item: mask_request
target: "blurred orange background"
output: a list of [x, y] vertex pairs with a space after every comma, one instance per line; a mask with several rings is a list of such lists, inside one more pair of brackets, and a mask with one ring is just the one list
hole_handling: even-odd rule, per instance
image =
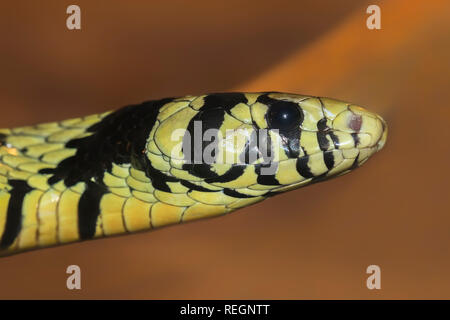
[[[382, 115], [388, 121], [390, 133], [386, 147], [359, 170], [343, 177], [287, 193], [223, 217], [129, 236], [81, 243], [27, 253], [0, 259], [0, 298], [71, 298], [204, 299], [333, 299], [450, 298], [449, 122], [450, 30], [450, 2], [413, 0], [227, 1], [66, 1], [3, 1], [0, 5], [0, 127], [10, 127], [57, 120], [100, 112], [155, 98], [223, 91], [282, 91], [333, 97], [359, 104]], [[66, 266], [78, 264], [82, 271], [82, 290], [74, 292], [66, 288]], [[82, 30], [70, 32], [66, 27], [66, 7], [71, 4], [80, 5]], [[368, 290], [366, 286], [366, 268], [373, 264], [381, 266], [381, 290]], [[381, 30], [368, 30], [366, 9], [372, 3], [381, 7]]]

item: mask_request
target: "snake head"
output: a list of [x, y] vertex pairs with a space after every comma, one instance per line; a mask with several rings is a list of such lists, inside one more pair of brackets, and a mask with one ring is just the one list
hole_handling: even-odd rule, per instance
[[155, 168], [167, 175], [186, 180], [208, 190], [226, 190], [238, 194], [254, 196], [276, 193], [327, 179], [331, 177], [344, 174], [363, 164], [369, 157], [384, 146], [387, 135], [387, 125], [381, 117], [358, 106], [332, 99], [273, 92], [271, 93], [230, 93], [214, 94], [197, 97], [185, 97], [177, 99], [160, 111], [157, 123], [151, 133], [148, 142], [147, 148], [150, 161]]
[[[278, 130], [283, 149], [288, 158], [307, 156], [318, 154], [323, 156], [323, 161], [329, 171], [335, 172], [340, 171], [346, 167], [348, 161], [341, 161], [344, 159], [353, 160], [353, 166], [361, 165], [372, 155], [384, 147], [387, 137], [387, 124], [380, 116], [356, 105], [329, 98], [312, 97], [290, 94], [272, 93], [259, 100], [262, 102], [251, 107], [255, 109], [263, 109], [264, 111], [252, 112], [258, 120], [261, 128], [267, 128], [271, 130]], [[329, 158], [328, 163], [326, 157], [330, 157], [333, 152], [337, 155], [342, 154], [342, 158], [338, 155], [333, 162]], [[316, 176], [324, 173], [316, 172]], [[265, 114], [263, 118], [258, 114]]]

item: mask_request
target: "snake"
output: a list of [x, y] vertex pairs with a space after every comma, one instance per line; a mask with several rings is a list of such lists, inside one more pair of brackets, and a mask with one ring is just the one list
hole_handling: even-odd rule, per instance
[[357, 105], [330, 98], [278, 92], [227, 92], [158, 99], [126, 106], [117, 110], [60, 121], [13, 128], [0, 129], [0, 256], [7, 256], [21, 252], [99, 238], [133, 233], [208, 218], [221, 216], [279, 194], [348, 173], [359, 167], [385, 145], [388, 130], [384, 118]]

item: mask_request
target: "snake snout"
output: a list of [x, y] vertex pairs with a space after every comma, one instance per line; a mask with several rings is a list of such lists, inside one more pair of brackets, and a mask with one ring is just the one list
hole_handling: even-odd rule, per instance
[[382, 125], [383, 131], [379, 139], [376, 144], [377, 150], [378, 151], [380, 151], [384, 146], [386, 142], [388, 133], [388, 128], [387, 124], [383, 118], [379, 116], [377, 116], [380, 121], [381, 121]]
[[339, 149], [350, 149], [353, 151], [345, 151], [349, 157], [356, 156], [357, 164], [359, 166], [366, 162], [372, 155], [383, 148], [386, 142], [388, 131], [386, 122], [382, 117], [363, 108], [355, 105], [349, 105], [337, 114], [332, 123], [333, 128], [339, 136]]
[[333, 124], [334, 129], [342, 132], [346, 132], [353, 135], [355, 141], [355, 145], [358, 149], [373, 148], [380, 150], [385, 144], [387, 136], [387, 126], [385, 121], [380, 116], [360, 107], [352, 105], [346, 110], [338, 114], [336, 118], [334, 119]]

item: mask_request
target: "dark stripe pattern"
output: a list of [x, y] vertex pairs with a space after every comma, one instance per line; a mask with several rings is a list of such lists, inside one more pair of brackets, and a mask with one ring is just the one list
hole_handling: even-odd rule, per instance
[[6, 223], [2, 237], [0, 241], [0, 248], [4, 249], [12, 245], [19, 233], [21, 229], [22, 225], [22, 211], [23, 201], [27, 193], [31, 191], [32, 189], [26, 181], [18, 180], [9, 180], [8, 183], [12, 188], [10, 192], [10, 198], [7, 211]]
[[83, 240], [90, 239], [94, 237], [96, 229], [97, 219], [100, 213], [100, 203], [102, 196], [108, 192], [106, 187], [102, 185], [98, 184], [94, 182], [87, 182], [86, 189], [82, 195], [79, 201], [78, 208], [78, 227], [80, 239]]
[[323, 153], [324, 161], [324, 162], [328, 170], [330, 170], [334, 167], [335, 159], [334, 161], [334, 156], [332, 151], [326, 151]]
[[255, 165], [255, 172], [257, 175], [257, 183], [263, 185], [272, 185], [276, 186], [281, 185], [274, 174], [273, 175], [263, 174], [262, 169], [270, 167], [271, 165], [275, 166], [274, 170], [275, 174], [278, 171], [278, 163], [270, 163], [268, 164], [259, 164]]
[[309, 160], [309, 156], [307, 155], [297, 159], [296, 164], [296, 168], [298, 173], [303, 177], [307, 179], [309, 178], [313, 178], [314, 176], [311, 171], [308, 165]]
[[[203, 141], [202, 137], [203, 137], [206, 130], [213, 129], [219, 130], [223, 123], [226, 113], [230, 114], [230, 110], [239, 103], [247, 103], [248, 101], [243, 93], [216, 93], [208, 95], [204, 99], [204, 103], [197, 114], [193, 117], [188, 125], [186, 139], [190, 138], [190, 154], [183, 148], [186, 160], [189, 160], [191, 163], [183, 165], [183, 169], [195, 176], [207, 179], [214, 181], [219, 178], [217, 174], [211, 170], [210, 164], [204, 163], [203, 160], [203, 153], [205, 149], [211, 142]], [[195, 123], [201, 124], [201, 131], [196, 133], [201, 135], [200, 137], [196, 137], [194, 128], [195, 128]], [[201, 146], [197, 146], [196, 141], [202, 141]], [[215, 153], [211, 155], [215, 157]]]
[[60, 162], [55, 169], [43, 169], [39, 173], [52, 175], [47, 181], [51, 185], [63, 180], [66, 186], [70, 187], [80, 182], [88, 182], [93, 178], [97, 183], [102, 183], [103, 176], [105, 171], [111, 172], [112, 167], [112, 163], [120, 164], [129, 163], [133, 163], [140, 168], [144, 167], [144, 157], [142, 152], [145, 148], [145, 143], [151, 130], [155, 123], [158, 113], [160, 107], [174, 99], [171, 98], [147, 102], [140, 105], [134, 105], [123, 108], [107, 116], [99, 122], [90, 127], [87, 131], [93, 133], [92, 135], [84, 138], [71, 140], [66, 145], [67, 148], [74, 148], [77, 150], [75, 155]]
[[0, 146], [2, 146], [6, 144], [6, 140], [7, 136], [4, 134], [0, 133]]

